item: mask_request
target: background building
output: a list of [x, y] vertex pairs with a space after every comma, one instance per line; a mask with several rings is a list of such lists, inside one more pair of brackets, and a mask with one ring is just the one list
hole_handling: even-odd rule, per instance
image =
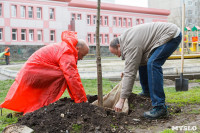
[[[170, 10], [171, 13], [168, 18], [168, 21], [177, 24], [180, 28], [182, 24], [181, 16], [182, 18], [182, 6], [183, 0], [148, 0], [148, 5], [150, 8], [165, 9]], [[191, 28], [197, 25], [198, 27], [200, 24], [200, 7], [199, 9], [200, 4], [200, 0], [184, 0], [185, 2], [185, 26], [191, 27]]]
[[[102, 3], [110, 3], [114, 4], [115, 2], [115, 0], [101, 0]], [[87, 0], [90, 1], [98, 1], [96, 0]]]
[[[62, 31], [66, 30], [70, 30], [78, 32], [78, 37], [86, 40], [89, 45], [90, 45], [91, 49], [90, 53], [95, 54], [95, 50], [96, 38], [95, 34], [96, 28], [96, 9], [97, 3], [92, 1], [80, 0], [28, 0], [24, 1], [20, 0], [0, 0], [0, 53], [5, 48], [2, 46], [8, 45], [11, 49], [12, 59], [28, 58], [34, 51], [43, 46], [46, 45], [59, 42], [61, 41], [61, 35]], [[132, 26], [144, 23], [161, 21], [166, 22], [169, 14], [170, 14], [169, 10], [158, 9], [139, 7], [125, 6], [102, 2], [101, 7], [101, 20], [100, 37], [101, 49], [105, 57], [108, 53], [108, 47], [109, 41], [116, 37]], [[113, 0], [109, 1], [112, 2]]]

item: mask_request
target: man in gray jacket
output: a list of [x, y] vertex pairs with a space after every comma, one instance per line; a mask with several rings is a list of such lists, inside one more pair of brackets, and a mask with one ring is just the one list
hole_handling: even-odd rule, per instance
[[129, 97], [132, 92], [132, 90], [138, 69], [139, 71], [140, 81], [143, 91], [139, 95], [145, 96], [149, 96], [151, 97], [153, 109], [147, 112], [144, 112], [144, 117], [152, 119], [156, 119], [167, 115], [167, 108], [165, 104], [165, 94], [163, 88], [163, 77], [162, 66], [165, 62], [168, 57], [176, 50], [181, 41], [182, 36], [179, 28], [175, 24], [169, 23], [157, 22], [155, 23], [148, 23], [135, 26], [127, 30], [120, 36], [112, 40], [109, 47], [110, 52], [125, 60], [124, 76], [123, 78], [121, 95], [119, 100], [115, 107], [115, 111], [120, 112], [124, 104], [125, 99]]

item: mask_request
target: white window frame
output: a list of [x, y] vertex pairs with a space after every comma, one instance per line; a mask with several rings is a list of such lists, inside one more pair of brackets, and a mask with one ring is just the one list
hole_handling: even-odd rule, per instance
[[87, 15], [87, 24], [90, 25], [91, 23], [91, 15]]
[[20, 6], [20, 16], [21, 18], [25, 18], [26, 16], [26, 7], [24, 6]]
[[188, 10], [188, 15], [192, 15], [193, 11], [192, 10]]
[[118, 25], [121, 26], [122, 26], [122, 18], [120, 17], [118, 21]]
[[33, 29], [29, 29], [29, 41], [34, 41], [34, 30]]
[[100, 16], [100, 25], [103, 25], [102, 18], [104, 17]]
[[103, 41], [102, 38], [103, 40], [103, 35], [101, 33], [99, 36], [99, 40], [100, 44], [104, 42]]
[[144, 24], [144, 19], [141, 19], [140, 22], [140, 24]]
[[93, 39], [94, 43], [93, 41], [94, 45], [96, 42], [96, 34], [93, 35]]
[[55, 19], [55, 15], [54, 17], [55, 13], [55, 9], [54, 8], [50, 8], [49, 17], [51, 19]]
[[105, 16], [104, 21], [104, 25], [108, 26], [108, 16]]
[[81, 20], [81, 14], [77, 14], [77, 20]]
[[125, 18], [123, 18], [123, 26], [126, 27], [126, 25], [127, 19]]
[[87, 39], [88, 43], [91, 43], [91, 34], [88, 34]]
[[128, 18], [128, 27], [131, 27], [131, 18]]
[[37, 7], [36, 11], [37, 9], [36, 13], [37, 11], [37, 18], [40, 19], [42, 18], [42, 8], [41, 7]]
[[38, 41], [42, 41], [43, 37], [42, 34], [42, 30], [37, 30], [37, 39]]
[[104, 38], [105, 44], [108, 44], [108, 37], [109, 39], [108, 34], [107, 35], [106, 33]]
[[116, 26], [117, 26], [117, 18], [115, 17], [113, 17], [113, 25]]
[[17, 17], [17, 6], [15, 5], [11, 5], [11, 16], [15, 18]]
[[[12, 39], [13, 41], [17, 41], [17, 36], [17, 29], [12, 29], [12, 34]], [[13, 38], [14, 36], [15, 38], [14, 40]], [[16, 30], [16, 31], [13, 31], [14, 30]]]
[[[55, 30], [50, 30], [50, 41], [53, 42], [55, 41]], [[52, 41], [52, 39], [53, 39], [53, 40]]]
[[75, 12], [74, 14], [73, 12], [71, 20], [75, 20], [76, 16]]
[[95, 25], [96, 24], [97, 16], [95, 14], [93, 17], [93, 24]]
[[34, 17], [33, 14], [33, 8], [34, 7], [30, 6], [28, 8], [28, 18], [33, 18]]
[[192, 1], [188, 1], [188, 5], [192, 5]]
[[[26, 40], [26, 29], [21, 29], [21, 41], [27, 41]], [[24, 40], [22, 38], [24, 35]], [[24, 32], [23, 33], [23, 31], [24, 31]]]
[[188, 20], [188, 23], [192, 23], [192, 19], [190, 17]]
[[140, 24], [140, 19], [136, 19], [136, 25]]
[[0, 28], [0, 41], [4, 40], [3, 39], [3, 28]]
[[0, 2], [0, 15], [1, 17], [3, 13], [2, 12], [2, 4]]

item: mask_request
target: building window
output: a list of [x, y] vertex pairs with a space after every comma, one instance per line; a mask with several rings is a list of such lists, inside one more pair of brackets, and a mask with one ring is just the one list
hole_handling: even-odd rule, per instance
[[2, 42], [3, 38], [3, 30], [4, 29], [0, 28], [0, 39]]
[[26, 29], [21, 29], [21, 39], [22, 41], [26, 41]]
[[55, 19], [54, 13], [54, 9], [52, 8], [50, 8], [50, 19]]
[[115, 33], [113, 37], [116, 38], [117, 36]]
[[102, 34], [100, 34], [99, 39], [100, 45], [103, 41], [102, 42], [103, 37], [102, 39]]
[[93, 39], [94, 43], [96, 43], [96, 34], [94, 34]]
[[0, 16], [2, 16], [2, 4], [0, 4]]
[[77, 20], [81, 20], [81, 14], [77, 14]]
[[192, 23], [192, 19], [188, 19], [188, 23]]
[[16, 5], [12, 5], [11, 8], [11, 13], [12, 17], [16, 17], [17, 15], [17, 6]]
[[38, 41], [42, 41], [42, 30], [38, 30], [37, 33], [37, 37]]
[[117, 24], [117, 18], [115, 16], [113, 19], [113, 25], [116, 26]]
[[102, 22], [102, 16], [100, 16], [100, 25], [104, 24]]
[[119, 18], [118, 25], [121, 26], [122, 26], [122, 18]]
[[87, 24], [91, 24], [91, 15], [87, 15]]
[[131, 27], [132, 26], [131, 23], [131, 18], [129, 18], [128, 21], [128, 26]]
[[12, 40], [15, 41], [17, 40], [17, 29], [12, 29]]
[[192, 10], [188, 10], [188, 15], [192, 15]]
[[88, 43], [91, 43], [91, 34], [88, 34], [87, 39]]
[[140, 24], [144, 24], [144, 19], [141, 19], [140, 22]]
[[126, 27], [126, 18], [123, 18], [123, 26]]
[[105, 39], [104, 37], [105, 43], [106, 44], [108, 44], [108, 34], [105, 34]]
[[136, 25], [140, 24], [140, 19], [136, 19]]
[[28, 7], [28, 14], [29, 18], [33, 18], [33, 7]]
[[33, 41], [34, 39], [34, 31], [35, 30], [31, 29], [29, 31], [29, 41]]
[[73, 13], [72, 16], [71, 20], [75, 20], [76, 14]]
[[188, 1], [188, 5], [192, 5], [192, 1]]
[[104, 20], [104, 25], [106, 25], [107, 27], [108, 23], [108, 17], [106, 16]]
[[93, 22], [94, 26], [96, 24], [96, 20], [97, 18], [95, 14], [93, 17]]
[[20, 7], [21, 11], [20, 9], [21, 14], [21, 18], [25, 18], [26, 14], [26, 7], [24, 6], [22, 6]]
[[40, 19], [42, 18], [42, 11], [41, 7], [37, 7], [37, 18]]
[[52, 30], [50, 32], [50, 41], [55, 41], [55, 32], [56, 31]]

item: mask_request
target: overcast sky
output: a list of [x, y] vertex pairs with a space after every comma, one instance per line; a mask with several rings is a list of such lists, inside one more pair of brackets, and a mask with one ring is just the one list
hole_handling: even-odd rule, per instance
[[128, 5], [133, 6], [147, 7], [148, 7], [148, 0], [115, 0], [116, 4]]

